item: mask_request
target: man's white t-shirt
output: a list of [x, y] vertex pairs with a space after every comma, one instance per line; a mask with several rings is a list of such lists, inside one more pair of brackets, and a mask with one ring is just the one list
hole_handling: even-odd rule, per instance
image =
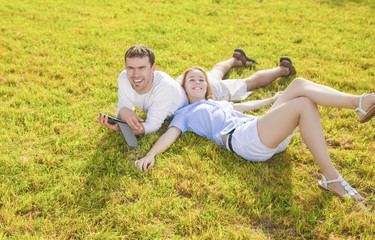
[[146, 121], [141, 123], [145, 129], [145, 133], [153, 132], [159, 129], [166, 118], [172, 116], [177, 109], [187, 104], [187, 99], [184, 91], [177, 81], [176, 81], [166, 73], [159, 71], [154, 71], [154, 80], [151, 88], [148, 93], [141, 95], [136, 92], [132, 87], [127, 77], [126, 70], [125, 70], [119, 75], [118, 84], [118, 94], [119, 98], [118, 103], [118, 107], [116, 113], [117, 116], [121, 108], [126, 107], [133, 110], [135, 105], [137, 107], [142, 111], [147, 113]]

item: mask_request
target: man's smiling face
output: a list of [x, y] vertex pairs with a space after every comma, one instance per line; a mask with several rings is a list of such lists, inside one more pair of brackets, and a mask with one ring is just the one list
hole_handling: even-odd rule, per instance
[[156, 68], [156, 64], [151, 65], [149, 59], [149, 57], [133, 57], [131, 58], [126, 58], [126, 64], [127, 76], [130, 83], [134, 90], [139, 94], [144, 94], [148, 92], [151, 88], [153, 82], [154, 72]]

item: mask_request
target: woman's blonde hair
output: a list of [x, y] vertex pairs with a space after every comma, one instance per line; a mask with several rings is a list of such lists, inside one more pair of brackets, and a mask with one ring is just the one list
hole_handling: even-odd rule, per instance
[[207, 85], [207, 90], [205, 95], [205, 99], [213, 99], [212, 93], [212, 89], [210, 83], [209, 83], [207, 75], [205, 70], [201, 67], [197, 66], [193, 66], [185, 70], [182, 76], [181, 86], [182, 86], [185, 91], [185, 87], [186, 77], [188, 73], [194, 70], [198, 70], [202, 72], [204, 74]]

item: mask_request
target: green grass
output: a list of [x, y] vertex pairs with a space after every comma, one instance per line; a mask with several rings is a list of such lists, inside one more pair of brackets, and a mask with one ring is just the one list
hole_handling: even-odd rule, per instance
[[[134, 161], [143, 156], [166, 129], [168, 120], [158, 132], [138, 138], [141, 146], [135, 149], [126, 146], [119, 133], [106, 130], [97, 123], [96, 116], [99, 112], [115, 114], [117, 102], [117, 77], [124, 67], [123, 56], [127, 48], [134, 44], [143, 43], [154, 49], [159, 70], [165, 71], [173, 77], [179, 76], [188, 66], [199, 65], [209, 69], [214, 64], [231, 56], [234, 48], [243, 48], [250, 56], [258, 61], [257, 70], [275, 67], [280, 56], [285, 55], [292, 57], [299, 76], [354, 94], [375, 90], [375, 4], [369, 0], [264, 1], [246, 0], [178, 1], [38, 1], [0, 0], [0, 175], [0, 238], [19, 239], [297, 239], [371, 239], [375, 232], [374, 197], [375, 181], [375, 121], [360, 125], [354, 111], [321, 108], [322, 121], [331, 158], [340, 172], [367, 200], [359, 204], [344, 200], [318, 188], [317, 182], [321, 173], [298, 132], [286, 151], [265, 163], [257, 164], [246, 161], [206, 139], [187, 132], [170, 149], [158, 156], [154, 169], [142, 173], [134, 167]], [[283, 90], [292, 79], [283, 78], [264, 89], [256, 90], [248, 100], [272, 96], [276, 91]], [[246, 77], [256, 70], [239, 68], [229, 72], [229, 78]], [[259, 114], [266, 112], [265, 108], [252, 113]]]

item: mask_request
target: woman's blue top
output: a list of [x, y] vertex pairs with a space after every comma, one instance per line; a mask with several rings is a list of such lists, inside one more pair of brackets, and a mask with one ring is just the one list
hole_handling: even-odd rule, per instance
[[176, 127], [180, 129], [182, 133], [181, 134], [187, 131], [191, 131], [201, 136], [206, 137], [214, 141], [224, 147], [221, 136], [228, 133], [233, 129], [236, 128], [245, 123], [256, 119], [257, 118], [251, 115], [246, 115], [233, 109], [233, 103], [224, 100], [222, 101], [215, 101], [210, 99], [200, 101], [193, 104], [186, 105], [175, 112], [173, 119], [168, 127]]

